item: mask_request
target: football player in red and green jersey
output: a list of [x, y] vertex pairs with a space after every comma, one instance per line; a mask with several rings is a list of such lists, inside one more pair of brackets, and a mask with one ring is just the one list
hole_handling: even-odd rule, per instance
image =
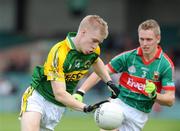
[[[99, 58], [100, 52], [99, 44], [107, 37], [108, 33], [108, 27], [106, 22], [100, 17], [96, 15], [89, 15], [84, 18], [81, 22], [77, 33], [69, 33], [66, 39], [60, 42], [53, 46], [49, 53], [46, 61], [44, 66], [36, 66], [33, 73], [30, 87], [26, 90], [23, 96], [22, 100], [21, 113], [21, 131], [53, 131], [55, 127], [61, 118], [66, 106], [67, 106], [76, 110], [87, 112], [91, 112], [101, 104], [108, 101], [105, 101], [92, 105], [87, 106], [87, 105], [75, 99], [72, 94], [79, 80], [80, 80], [87, 74], [90, 67], [93, 66], [95, 72], [107, 83], [111, 82], [111, 78], [108, 73], [102, 60]], [[113, 93], [117, 95], [116, 91], [118, 91], [114, 84], [111, 84], [111, 90], [116, 89]]]
[[[117, 73], [121, 73], [118, 83], [120, 91], [118, 98], [110, 100], [114, 102], [121, 106], [124, 112], [124, 120], [121, 126], [114, 131], [141, 131], [143, 127], [148, 119], [148, 113], [151, 112], [152, 107], [155, 102], [159, 103], [161, 105], [168, 106], [172, 106], [175, 100], [175, 95], [174, 72], [174, 67], [173, 63], [167, 55], [163, 51], [159, 44], [161, 37], [160, 32], [160, 28], [158, 24], [155, 20], [150, 19], [145, 21], [139, 25], [138, 32], [140, 46], [136, 49], [125, 52], [118, 55], [113, 58], [106, 67], [109, 73], [112, 74]], [[100, 79], [94, 72], [83, 84], [80, 89], [85, 92], [86, 92], [97, 83]], [[162, 94], [161, 90], [165, 90]]]

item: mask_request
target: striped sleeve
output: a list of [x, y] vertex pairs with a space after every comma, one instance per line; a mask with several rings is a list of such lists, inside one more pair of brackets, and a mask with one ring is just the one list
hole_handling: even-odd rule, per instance
[[167, 65], [165, 70], [164, 71], [162, 75], [163, 76], [162, 79], [162, 84], [163, 90], [175, 90], [175, 82], [174, 78], [175, 80], [174, 75], [175, 77], [174, 65], [170, 58], [165, 54], [164, 53], [164, 57], [165, 59], [167, 64], [165, 65]]
[[124, 69], [125, 67], [126, 69], [126, 65], [128, 58], [134, 50], [129, 50], [131, 51], [126, 51], [122, 53], [121, 53], [113, 58], [109, 63], [108, 65], [109, 69], [113, 72], [111, 73], [119, 73], [123, 71]]
[[59, 43], [57, 44], [51, 49], [49, 53], [46, 61], [44, 65], [44, 73], [47, 77], [47, 80], [53, 80], [58, 81], [65, 82], [65, 79], [63, 69], [64, 58], [65, 59], [63, 56], [65, 56], [62, 53], [62, 49], [60, 45], [62, 43]]

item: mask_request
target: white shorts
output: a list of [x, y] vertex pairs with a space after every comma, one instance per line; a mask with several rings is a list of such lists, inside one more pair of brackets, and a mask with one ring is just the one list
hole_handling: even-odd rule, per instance
[[56, 105], [55, 104], [48, 101], [35, 90], [31, 88], [28, 88], [24, 94], [23, 96], [21, 108], [21, 113], [29, 111], [38, 112], [42, 114], [41, 116], [40, 131], [53, 131], [56, 125], [57, 125], [61, 118], [65, 110], [65, 107], [63, 107]]
[[148, 119], [148, 113], [145, 113], [134, 108], [126, 104], [118, 98], [114, 99], [111, 99], [111, 102], [116, 103], [121, 106], [122, 109], [124, 114], [124, 121], [122, 123], [121, 127], [119, 127], [119, 130], [122, 131], [141, 131]]

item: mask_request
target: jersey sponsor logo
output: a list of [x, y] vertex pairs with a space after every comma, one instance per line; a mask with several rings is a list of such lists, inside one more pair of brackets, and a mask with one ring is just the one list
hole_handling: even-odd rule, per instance
[[144, 90], [145, 90], [145, 84], [138, 82], [134, 81], [134, 79], [132, 78], [128, 78], [127, 85], [131, 87], [135, 88], [141, 91]]
[[[142, 94], [147, 95], [147, 93], [145, 91], [146, 78], [143, 78], [131, 75], [126, 72], [123, 72], [120, 78], [119, 83], [120, 85], [132, 91], [133, 92], [139, 93]], [[157, 88], [157, 92], [161, 92], [162, 86], [160, 81], [157, 81], [153, 83], [155, 84]]]
[[81, 76], [85, 76], [81, 73], [77, 73], [79, 74], [69, 74], [65, 75], [65, 80], [68, 81], [76, 81], [81, 79], [83, 77]]
[[78, 81], [84, 77], [84, 75], [89, 71], [85, 70], [82, 70], [84, 71], [76, 71], [69, 73], [65, 74], [65, 80], [68, 81]]
[[126, 88], [132, 91], [133, 92], [139, 93], [141, 94], [148, 95], [145, 91], [145, 87], [146, 79], [144, 78], [142, 78], [130, 75], [126, 72], [124, 74], [123, 72], [120, 78], [120, 85], [121, 85]]

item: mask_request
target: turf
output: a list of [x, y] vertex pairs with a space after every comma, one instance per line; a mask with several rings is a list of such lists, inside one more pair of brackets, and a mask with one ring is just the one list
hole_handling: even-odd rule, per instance
[[[65, 115], [61, 121], [56, 128], [55, 131], [97, 131], [99, 130], [93, 120], [93, 116], [91, 115], [73, 116]], [[180, 119], [162, 119], [156, 118], [158, 119], [152, 118], [154, 119], [150, 119], [144, 128], [143, 131], [180, 131]], [[0, 131], [20, 131], [20, 123], [18, 119], [18, 114], [16, 113], [9, 113], [11, 114], [4, 113], [0, 113]]]

